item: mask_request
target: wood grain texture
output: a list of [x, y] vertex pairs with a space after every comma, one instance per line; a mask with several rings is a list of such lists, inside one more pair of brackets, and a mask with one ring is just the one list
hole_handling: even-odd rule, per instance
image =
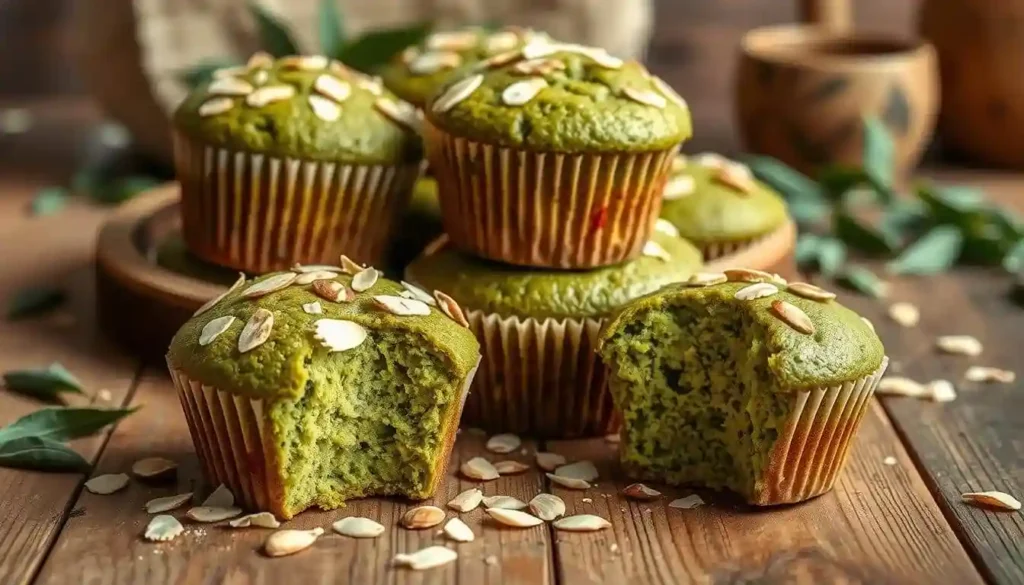
[[[434, 529], [412, 531], [397, 527], [398, 518], [412, 505], [400, 499], [370, 499], [351, 502], [346, 508], [330, 512], [306, 512], [284, 525], [289, 528], [323, 527], [327, 532], [312, 548], [290, 557], [269, 559], [258, 552], [270, 530], [255, 528], [235, 530], [219, 525], [198, 525], [183, 518], [186, 507], [172, 513], [185, 523], [186, 532], [170, 543], [153, 544], [140, 538], [150, 517], [142, 509], [148, 499], [192, 490], [205, 493], [199, 468], [174, 389], [162, 370], [152, 368], [147, 370], [133, 401], [145, 408], [118, 427], [98, 465], [98, 473], [127, 471], [134, 460], [155, 455], [168, 457], [181, 463], [175, 485], [153, 487], [133, 481], [126, 491], [106, 497], [83, 492], [75, 507], [85, 512], [69, 521], [35, 583], [42, 585], [70, 583], [123, 584], [303, 583], [416, 584], [462, 583], [543, 584], [552, 582], [550, 537], [545, 527], [517, 530], [496, 526], [481, 508], [459, 516], [477, 533], [475, 542], [454, 545], [461, 558], [454, 564], [421, 573], [392, 567], [393, 555], [449, 542]], [[542, 477], [537, 469], [482, 484], [454, 477], [461, 461], [480, 454], [494, 460], [507, 457], [530, 461], [533, 446], [527, 445], [529, 457], [518, 453], [502, 456], [484, 452], [482, 435], [461, 433], [449, 467], [447, 480], [431, 502], [447, 511], [450, 518], [458, 515], [445, 504], [461, 491], [479, 485], [486, 495], [506, 494], [527, 501], [541, 489]], [[331, 533], [331, 523], [345, 516], [365, 516], [384, 524], [386, 532], [376, 540], [356, 540]]]

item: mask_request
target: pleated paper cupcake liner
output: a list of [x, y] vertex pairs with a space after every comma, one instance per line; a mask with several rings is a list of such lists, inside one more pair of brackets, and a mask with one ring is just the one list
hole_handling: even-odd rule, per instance
[[392, 165], [358, 165], [280, 157], [215, 147], [195, 140], [179, 131], [173, 134], [176, 168], [182, 191], [181, 206], [184, 238], [190, 250], [199, 257], [213, 263], [252, 273], [258, 273], [286, 269], [296, 262], [307, 264], [334, 264], [343, 252], [359, 262], [378, 264], [382, 261], [388, 241], [408, 202], [413, 184], [420, 173], [420, 164]]
[[596, 353], [597, 336], [603, 321], [592, 319], [523, 319], [469, 310], [466, 314], [471, 329], [480, 341], [482, 357], [479, 373], [467, 399], [462, 421], [464, 426], [481, 428], [493, 433], [510, 432], [543, 438], [569, 438], [606, 435], [618, 431], [620, 420], [608, 389], [606, 372]]
[[491, 145], [451, 135], [426, 123], [425, 141], [429, 162], [438, 181], [444, 228], [458, 248], [481, 257], [517, 265], [563, 269], [583, 269], [615, 264], [637, 257], [650, 236], [661, 205], [661, 193], [678, 146], [667, 150], [638, 153], [595, 154], [545, 153]]
[[707, 262], [727, 256], [749, 248], [765, 240], [768, 236], [760, 236], [758, 237], [739, 240], [722, 242], [714, 242], [696, 243], [697, 247], [701, 251], [704, 261]]

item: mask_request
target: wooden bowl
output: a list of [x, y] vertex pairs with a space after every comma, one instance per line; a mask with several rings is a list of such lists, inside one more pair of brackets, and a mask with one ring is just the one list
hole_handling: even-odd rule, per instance
[[735, 102], [741, 135], [747, 150], [775, 157], [801, 171], [812, 175], [820, 168], [831, 163], [859, 164], [862, 160], [862, 115], [875, 116], [883, 122], [893, 136], [895, 147], [894, 165], [896, 177], [906, 176], [917, 163], [933, 132], [938, 106], [938, 77], [935, 50], [923, 41], [906, 41], [863, 35], [849, 36], [813, 26], [780, 26], [752, 30], [744, 37], [735, 88]]

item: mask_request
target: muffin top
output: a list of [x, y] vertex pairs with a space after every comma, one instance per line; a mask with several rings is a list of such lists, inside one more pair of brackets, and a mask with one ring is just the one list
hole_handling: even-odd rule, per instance
[[424, 113], [431, 124], [451, 134], [482, 142], [504, 146], [567, 153], [647, 152], [672, 148], [692, 135], [689, 110], [683, 99], [666, 84], [635, 61], [624, 62], [601, 49], [537, 39], [520, 49], [495, 55], [462, 72], [429, 100]]
[[671, 174], [664, 190], [661, 217], [672, 223], [683, 237], [698, 243], [743, 240], [767, 234], [782, 226], [788, 219], [784, 200], [771, 188], [755, 179], [747, 167], [715, 154], [708, 153], [690, 157], [680, 155], [674, 160]]
[[459, 69], [475, 64], [486, 58], [520, 48], [533, 39], [547, 39], [544, 33], [518, 27], [506, 27], [497, 31], [488, 31], [480, 27], [467, 27], [460, 29], [433, 33], [426, 37], [422, 43], [409, 47], [393, 59], [380, 73], [385, 85], [398, 96], [421, 108], [430, 96], [439, 89]]
[[[311, 367], [330, 362], [331, 353], [374, 342], [377, 332], [405, 333], [414, 341], [431, 345], [448, 362], [457, 377], [466, 376], [479, 360], [479, 344], [468, 328], [455, 320], [463, 314], [453, 302], [440, 307], [434, 295], [381, 278], [375, 269], [362, 269], [354, 275], [344, 273], [342, 268], [321, 266], [296, 267], [294, 271], [273, 273], [247, 281], [240, 278], [224, 295], [207, 303], [174, 336], [167, 356], [169, 364], [196, 380], [223, 390], [253, 398], [299, 397], [304, 390]], [[344, 263], [352, 273], [360, 268], [350, 261]]]
[[503, 316], [543, 319], [601, 317], [630, 300], [656, 290], [668, 284], [685, 280], [701, 267], [701, 255], [690, 243], [657, 230], [639, 258], [622, 264], [585, 271], [531, 269], [497, 263], [459, 252], [443, 237], [432, 244], [406, 268], [406, 280], [429, 287], [443, 286], [448, 293], [468, 310], [478, 310]]
[[216, 146], [245, 151], [308, 159], [357, 164], [393, 164], [420, 160], [422, 149], [417, 133], [420, 122], [419, 114], [414, 108], [383, 88], [378, 81], [322, 56], [292, 56], [275, 59], [258, 52], [243, 66], [217, 70], [211, 80], [192, 91], [174, 113], [175, 127], [194, 139]]
[[836, 385], [872, 374], [882, 365], [885, 349], [869, 321], [835, 301], [833, 293], [806, 283], [788, 283], [779, 276], [749, 269], [735, 269], [722, 274], [699, 273], [690, 278], [688, 282], [668, 287], [628, 304], [615, 314], [601, 331], [602, 342], [610, 338], [637, 313], [653, 309], [658, 310], [681, 304], [726, 305], [730, 311], [739, 310], [747, 314], [756, 330], [754, 335], [765, 342], [769, 354], [768, 368], [786, 390], [801, 390]]

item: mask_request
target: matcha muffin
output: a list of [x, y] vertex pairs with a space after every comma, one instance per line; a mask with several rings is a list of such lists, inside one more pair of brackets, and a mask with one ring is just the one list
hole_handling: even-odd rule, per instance
[[789, 221], [784, 201], [779, 194], [755, 178], [746, 166], [711, 152], [691, 157], [679, 154], [673, 162], [671, 175], [664, 188], [661, 215], [675, 226], [683, 237], [694, 243], [702, 251], [705, 261], [710, 261], [741, 250], [774, 235], [787, 228]]
[[424, 136], [428, 159], [439, 186], [445, 231], [459, 249], [496, 261], [541, 268], [578, 269], [612, 265], [637, 257], [650, 237], [661, 203], [661, 191], [680, 143], [691, 135], [690, 113], [684, 101], [670, 88], [636, 62], [625, 62], [595, 48], [537, 40], [521, 48], [482, 61], [430, 99], [424, 113], [427, 120]]
[[468, 324], [481, 342], [482, 367], [467, 401], [463, 423], [495, 432], [514, 432], [549, 438], [600, 436], [616, 431], [620, 423], [607, 388], [605, 371], [595, 352], [598, 332], [606, 316], [617, 307], [668, 284], [685, 280], [701, 267], [699, 252], [685, 240], [656, 232], [640, 257], [619, 265], [586, 271], [558, 271], [519, 268], [474, 257], [459, 251], [442, 236], [406, 269], [406, 279], [425, 288], [442, 288], [465, 308]]
[[443, 231], [436, 180], [429, 177], [422, 177], [416, 182], [410, 202], [404, 213], [399, 227], [390, 244], [388, 258], [389, 273], [400, 275], [404, 272], [405, 266], [410, 262], [431, 242], [441, 235]]
[[620, 456], [625, 469], [636, 478], [733, 490], [755, 505], [795, 503], [830, 491], [844, 462], [854, 434], [887, 363], [882, 344], [869, 323], [834, 300], [835, 294], [805, 283], [787, 283], [776, 275], [739, 269], [720, 274], [698, 274], [685, 284], [675, 285], [630, 303], [611, 318], [600, 334], [600, 356], [609, 367], [611, 391], [624, 419]]
[[458, 425], [461, 409], [479, 360], [479, 345], [471, 332], [456, 320], [462, 313], [452, 301], [439, 308], [431, 296], [384, 279], [372, 268], [353, 270], [354, 276], [326, 266], [295, 267], [294, 271], [274, 273], [247, 282], [240, 280], [222, 297], [207, 303], [173, 338], [167, 359], [200, 460], [211, 484], [225, 483], [246, 508], [271, 512], [286, 519], [310, 507], [337, 508], [347, 499], [373, 495], [402, 495], [416, 500], [430, 497], [442, 479]]
[[517, 27], [508, 27], [495, 31], [488, 31], [480, 27], [467, 27], [461, 29], [437, 32], [429, 35], [418, 45], [411, 46], [394, 58], [380, 73], [385, 86], [401, 98], [414, 105], [422, 108], [430, 96], [443, 86], [454, 72], [490, 57], [518, 49], [534, 39], [547, 39], [543, 33]]
[[256, 274], [286, 268], [295, 263], [328, 263], [344, 250], [360, 262], [379, 262], [420, 170], [422, 146], [418, 136], [419, 113], [381, 87], [379, 82], [321, 56], [294, 56], [275, 59], [258, 53], [244, 66], [217, 70], [213, 79], [194, 90], [176, 110], [172, 122], [176, 169], [181, 184], [183, 232], [190, 251], [206, 261]]

